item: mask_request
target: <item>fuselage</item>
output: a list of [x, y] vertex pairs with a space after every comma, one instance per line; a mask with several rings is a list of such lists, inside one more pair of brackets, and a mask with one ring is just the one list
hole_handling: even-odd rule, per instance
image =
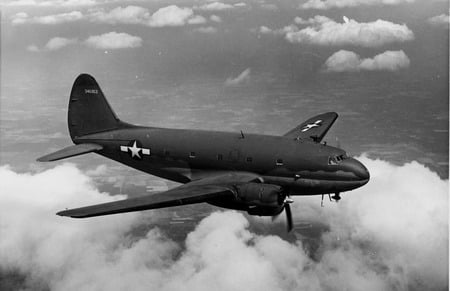
[[106, 132], [87, 135], [74, 139], [74, 143], [94, 143], [103, 146], [99, 154], [134, 168], [156, 176], [182, 183], [186, 183], [215, 173], [235, 171], [258, 173], [266, 183], [282, 186], [291, 195], [309, 195], [333, 193], [347, 191], [357, 188], [367, 183], [369, 179], [369, 174], [366, 168], [355, 159], [348, 157], [343, 150], [323, 144], [304, 140], [297, 140], [285, 137], [255, 134], [196, 130], [172, 129], [133, 126], [133, 128], [111, 130]]

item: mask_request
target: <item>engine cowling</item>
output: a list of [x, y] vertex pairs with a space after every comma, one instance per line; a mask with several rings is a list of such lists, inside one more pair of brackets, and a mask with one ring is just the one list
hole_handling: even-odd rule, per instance
[[276, 185], [260, 183], [248, 183], [241, 185], [237, 186], [237, 191], [238, 199], [249, 206], [247, 212], [251, 215], [270, 216], [279, 214], [283, 208], [283, 204], [284, 196], [281, 187]]

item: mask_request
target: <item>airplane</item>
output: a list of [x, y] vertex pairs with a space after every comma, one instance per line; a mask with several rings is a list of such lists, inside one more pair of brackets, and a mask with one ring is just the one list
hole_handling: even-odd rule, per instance
[[370, 179], [369, 172], [361, 162], [347, 155], [344, 150], [327, 145], [322, 140], [339, 115], [333, 111], [310, 118], [282, 136], [213, 131], [138, 126], [120, 120], [112, 109], [95, 79], [87, 74], [81, 74], [76, 78], [71, 91], [68, 108], [68, 129], [74, 145], [36, 159], [44, 163], [90, 153], [95, 153], [146, 173], [184, 184], [164, 192], [100, 204], [60, 211], [57, 215], [78, 218], [83, 218], [206, 202], [219, 207], [244, 211], [251, 215], [277, 217], [284, 209], [286, 216], [288, 233], [293, 227], [292, 213], [290, 208], [291, 196], [298, 195], [322, 195], [335, 193], [332, 197], [335, 201], [339, 201], [341, 192], [349, 191], [365, 185]]

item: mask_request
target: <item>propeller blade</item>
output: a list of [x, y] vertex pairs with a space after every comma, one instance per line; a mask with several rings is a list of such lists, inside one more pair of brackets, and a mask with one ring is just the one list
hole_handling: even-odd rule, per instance
[[272, 222], [273, 222], [278, 218], [280, 214], [275, 214], [277, 215], [273, 215], [271, 218]]
[[337, 148], [341, 148], [341, 144], [339, 139], [340, 138], [336, 137], [336, 146]]
[[291, 209], [289, 204], [285, 204], [284, 208], [285, 208], [287, 223], [287, 231], [290, 232], [293, 228], [293, 222]]

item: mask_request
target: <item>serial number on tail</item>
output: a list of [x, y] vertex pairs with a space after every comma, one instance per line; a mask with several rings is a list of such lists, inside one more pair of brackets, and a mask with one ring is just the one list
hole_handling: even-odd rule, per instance
[[98, 94], [98, 90], [96, 89], [85, 89], [85, 94]]

